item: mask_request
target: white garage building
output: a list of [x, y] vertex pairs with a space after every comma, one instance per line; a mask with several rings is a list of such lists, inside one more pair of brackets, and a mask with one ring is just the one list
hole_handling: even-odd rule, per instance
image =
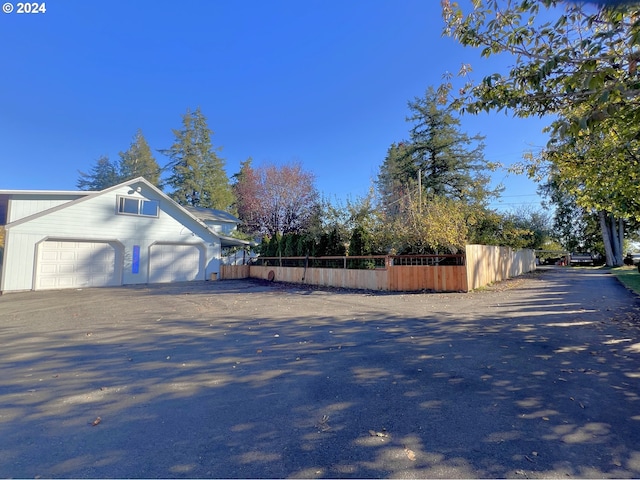
[[[239, 220], [227, 213], [214, 210], [185, 209], [141, 177], [98, 192], [14, 191], [0, 191], [0, 224], [5, 224], [5, 244], [0, 281], [0, 292], [91, 287], [204, 280], [219, 272], [222, 247], [247, 243], [224, 235], [237, 226]], [[206, 219], [197, 218], [206, 212]]]

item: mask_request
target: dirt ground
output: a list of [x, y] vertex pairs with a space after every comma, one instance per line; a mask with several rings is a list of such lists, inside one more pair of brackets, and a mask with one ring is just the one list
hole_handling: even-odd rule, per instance
[[191, 284], [21, 293], [0, 296], [0, 477], [151, 478], [499, 478], [640, 477], [640, 301], [602, 270], [564, 268], [538, 273], [468, 294], [398, 294], [328, 290], [246, 281], [203, 282]]

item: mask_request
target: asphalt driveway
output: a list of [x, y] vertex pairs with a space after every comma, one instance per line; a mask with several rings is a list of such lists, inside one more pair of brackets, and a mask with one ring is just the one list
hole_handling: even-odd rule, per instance
[[269, 478], [385, 477], [389, 478], [546, 477], [640, 477], [640, 302], [609, 275], [598, 270], [564, 268], [541, 273], [468, 294], [384, 294], [311, 289], [247, 281], [207, 282], [181, 285], [23, 293], [0, 296], [0, 477], [153, 478], [184, 477]]

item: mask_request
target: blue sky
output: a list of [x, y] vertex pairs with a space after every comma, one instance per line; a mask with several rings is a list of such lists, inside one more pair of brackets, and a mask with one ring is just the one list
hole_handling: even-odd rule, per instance
[[[231, 177], [246, 158], [253, 157], [254, 164], [299, 162], [316, 176], [318, 189], [327, 198], [340, 200], [366, 195], [391, 143], [408, 137], [407, 102], [440, 83], [445, 72], [456, 72], [462, 63], [472, 63], [475, 77], [505, 69], [509, 59], [480, 59], [477, 51], [463, 48], [442, 34], [439, 0], [247, 0], [124, 1], [47, 0], [45, 14], [0, 13], [0, 44], [2, 48], [0, 84], [0, 189], [75, 190], [79, 170], [88, 171], [98, 156], [107, 155], [113, 160], [129, 146], [137, 129], [141, 128], [153, 150], [168, 148], [187, 108], [202, 108]], [[462, 117], [462, 130], [486, 136], [485, 158], [508, 165], [521, 159], [523, 153], [547, 142], [541, 131], [548, 119], [522, 120], [502, 113]], [[492, 177], [506, 186], [503, 198], [492, 206], [503, 209], [537, 202], [536, 185], [528, 179], [498, 172]], [[163, 166], [168, 160], [156, 151], [157, 161]]]

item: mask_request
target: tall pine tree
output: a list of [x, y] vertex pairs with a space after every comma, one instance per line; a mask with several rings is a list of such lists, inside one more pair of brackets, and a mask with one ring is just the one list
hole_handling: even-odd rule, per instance
[[175, 140], [171, 147], [160, 152], [171, 158], [168, 167], [170, 175], [165, 183], [174, 190], [169, 194], [178, 204], [225, 210], [229, 210], [234, 202], [233, 195], [225, 169], [225, 161], [218, 156], [211, 142], [212, 131], [208, 128], [206, 118], [198, 107], [193, 113], [188, 109], [183, 116], [183, 122], [182, 129], [174, 130]]
[[119, 152], [120, 159], [118, 167], [119, 171], [120, 181], [124, 181], [142, 176], [151, 183], [160, 187], [160, 168], [157, 162], [153, 156], [150, 148], [141, 130], [139, 128], [128, 150], [124, 152]]
[[407, 147], [404, 142], [399, 142], [398, 144], [394, 143], [388, 149], [386, 158], [382, 165], [377, 179], [376, 184], [385, 212], [391, 215], [399, 214], [399, 200], [405, 196], [416, 188], [418, 171], [412, 157], [407, 153]]
[[[481, 204], [493, 193], [488, 188], [490, 179], [485, 172], [492, 166], [483, 158], [483, 137], [477, 136], [472, 137], [460, 131], [460, 122], [451, 107], [439, 105], [436, 91], [429, 87], [423, 98], [417, 98], [408, 104], [412, 115], [406, 119], [413, 124], [409, 134], [409, 140], [391, 146], [378, 176], [377, 183], [382, 196], [383, 203], [388, 211], [392, 211], [395, 203], [404, 196], [415, 193], [423, 194], [428, 198], [442, 197], [474, 204]], [[422, 191], [418, 192], [417, 187], [421, 183]]]
[[118, 173], [117, 165], [110, 161], [107, 155], [103, 155], [96, 160], [89, 173], [78, 171], [79, 175], [79, 178], [76, 184], [78, 189], [86, 191], [99, 191], [120, 183], [120, 177]]

